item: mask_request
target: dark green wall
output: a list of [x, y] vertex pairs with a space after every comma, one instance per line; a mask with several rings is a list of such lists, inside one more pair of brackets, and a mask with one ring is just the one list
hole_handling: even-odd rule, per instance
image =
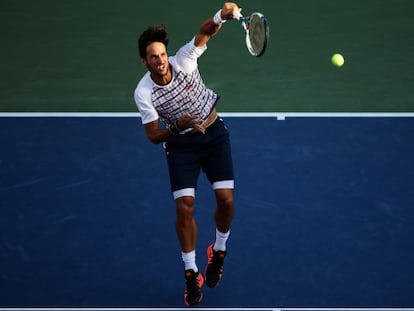
[[[267, 15], [271, 29], [271, 41], [267, 52], [262, 58], [254, 59], [245, 49], [240, 25], [234, 21], [226, 23], [221, 31], [209, 44], [209, 50], [198, 60], [205, 82], [223, 96], [218, 110], [225, 111], [400, 111], [414, 111], [414, 0], [351, 0], [347, 1], [325, 0], [256, 0], [238, 2], [245, 13], [260, 11]], [[0, 0], [0, 34], [1, 38], [0, 59], [0, 111], [137, 111], [133, 99], [133, 89], [145, 70], [140, 63], [136, 48], [137, 37], [148, 25], [164, 23], [168, 26], [170, 41], [169, 54], [174, 54], [177, 48], [193, 36], [201, 23], [221, 7], [222, 1], [204, 1], [74, 0]], [[346, 62], [344, 67], [336, 68], [331, 65], [330, 56], [336, 52], [343, 53]]]

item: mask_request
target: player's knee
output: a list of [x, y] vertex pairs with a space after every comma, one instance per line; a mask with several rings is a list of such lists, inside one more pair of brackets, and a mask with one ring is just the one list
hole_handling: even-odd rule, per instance
[[219, 195], [221, 196], [217, 196], [217, 206], [222, 209], [232, 209], [233, 207], [234, 202], [233, 201], [233, 196], [231, 195]]
[[176, 200], [176, 203], [177, 217], [184, 220], [187, 219], [192, 219], [194, 214], [194, 198], [190, 196], [186, 196], [180, 198]]

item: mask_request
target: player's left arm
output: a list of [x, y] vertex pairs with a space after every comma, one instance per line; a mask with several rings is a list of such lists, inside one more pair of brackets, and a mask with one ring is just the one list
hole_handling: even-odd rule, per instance
[[201, 26], [198, 32], [195, 37], [194, 44], [197, 47], [201, 47], [205, 46], [210, 39], [212, 37], [220, 30], [223, 22], [230, 19], [233, 19], [233, 12], [242, 10], [235, 3], [227, 2], [223, 4], [222, 9], [216, 13], [216, 16], [210, 18], [205, 21]]

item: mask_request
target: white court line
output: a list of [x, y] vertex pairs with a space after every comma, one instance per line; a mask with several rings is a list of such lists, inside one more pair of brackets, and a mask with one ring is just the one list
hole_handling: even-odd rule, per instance
[[4, 112], [0, 113], [0, 117], [140, 117], [140, 114], [138, 112], [134, 113], [128, 112]]
[[[414, 117], [414, 112], [219, 112], [219, 115], [223, 117], [266, 117], [275, 118], [279, 120], [283, 120], [288, 117], [387, 117], [385, 118], [394, 117]], [[140, 117], [139, 112], [0, 112], [0, 117]]]
[[43, 308], [28, 308], [16, 307], [14, 308], [0, 308], [0, 311], [39, 311], [43, 310], [48, 311], [414, 311], [414, 308], [190, 308], [186, 307], [180, 308], [156, 308], [158, 307], [150, 308], [103, 308], [58, 308], [54, 307], [50, 308], [45, 307]]

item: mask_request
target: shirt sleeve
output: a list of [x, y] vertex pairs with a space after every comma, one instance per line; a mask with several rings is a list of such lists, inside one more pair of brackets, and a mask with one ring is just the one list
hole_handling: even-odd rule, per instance
[[155, 108], [152, 103], [151, 94], [151, 90], [152, 84], [148, 72], [139, 83], [136, 88], [134, 94], [134, 99], [141, 116], [141, 120], [144, 125], [151, 122], [158, 120], [159, 116]]
[[202, 47], [196, 47], [194, 43], [195, 37], [194, 38], [189, 42], [179, 49], [174, 58], [177, 65], [184, 73], [191, 73], [198, 68], [197, 60], [205, 51], [207, 48], [207, 44]]

